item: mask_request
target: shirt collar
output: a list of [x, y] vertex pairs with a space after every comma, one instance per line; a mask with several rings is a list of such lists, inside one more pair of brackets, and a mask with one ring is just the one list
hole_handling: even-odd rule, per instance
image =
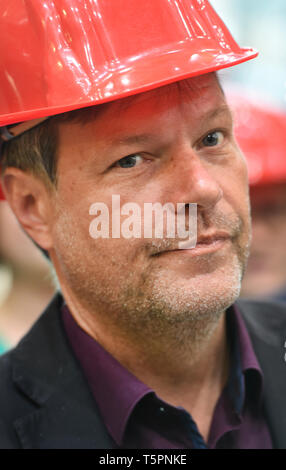
[[[125, 368], [98, 343], [80, 328], [69, 311], [65, 304], [62, 310], [64, 326], [73, 350], [81, 365], [107, 429], [117, 445], [121, 446], [128, 421], [136, 405], [144, 396], [155, 393], [139, 380]], [[261, 402], [263, 383], [263, 375], [257, 360], [246, 328], [238, 308], [235, 304], [226, 311], [227, 336], [229, 340], [231, 358], [230, 365], [230, 376], [226, 387], [236, 413], [240, 416], [246, 399], [254, 396], [257, 403]]]
[[246, 400], [253, 400], [258, 406], [261, 405], [263, 385], [263, 374], [255, 354], [253, 348], [250, 338], [242, 317], [237, 306], [235, 304], [226, 311], [227, 337], [229, 342], [231, 359], [230, 366], [230, 373], [227, 387], [235, 412], [239, 415], [241, 415]]
[[62, 313], [63, 323], [74, 353], [79, 361], [95, 399], [104, 422], [110, 434], [118, 446], [122, 443], [127, 423], [132, 412], [137, 403], [145, 396], [152, 391], [125, 368], [96, 341], [81, 329], [74, 319], [66, 305], [63, 306]]

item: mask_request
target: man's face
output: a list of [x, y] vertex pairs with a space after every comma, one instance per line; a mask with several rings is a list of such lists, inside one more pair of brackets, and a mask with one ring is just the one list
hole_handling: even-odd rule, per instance
[[[249, 241], [249, 208], [246, 164], [233, 138], [231, 116], [216, 78], [213, 74], [195, 78], [106, 105], [95, 120], [87, 124], [71, 123], [61, 125], [58, 165], [58, 188], [51, 255], [61, 282], [89, 312], [96, 314], [105, 322], [120, 325], [122, 329], [138, 330], [157, 321], [157, 325], [171, 324], [221, 312], [237, 298], [248, 253]], [[215, 233], [217, 240], [196, 250], [178, 250], [178, 240], [135, 238], [90, 238], [89, 227], [94, 216], [89, 215], [90, 206], [97, 202], [105, 203], [112, 219], [111, 201], [113, 195], [120, 195], [121, 205], [130, 202], [138, 204], [143, 209], [144, 203], [196, 203], [198, 207], [198, 239]]]

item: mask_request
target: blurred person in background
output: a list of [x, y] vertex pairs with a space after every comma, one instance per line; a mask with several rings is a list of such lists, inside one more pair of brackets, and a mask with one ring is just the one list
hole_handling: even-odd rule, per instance
[[[285, 71], [286, 49], [285, 35], [286, 21], [286, 2], [282, 0], [271, 2], [267, 0], [241, 0], [234, 2], [227, 0], [212, 0], [213, 5], [241, 43], [251, 43], [262, 52], [257, 63], [242, 64], [237, 67], [225, 70], [223, 76], [225, 88], [229, 88], [232, 95], [235, 87], [238, 92], [236, 98], [232, 96], [236, 102], [236, 108], [239, 109], [237, 136], [240, 145], [248, 160], [250, 168], [250, 190], [253, 224], [253, 242], [247, 270], [242, 285], [241, 297], [268, 297], [285, 300], [286, 294], [286, 257], [285, 186], [286, 182], [285, 143], [286, 136], [285, 125], [285, 100], [286, 80]], [[259, 10], [259, 22], [257, 15]]]
[[285, 148], [286, 136], [286, 113], [267, 104], [258, 104], [257, 99], [252, 100], [246, 96], [232, 94], [230, 99], [234, 108], [235, 120], [235, 133], [239, 144], [247, 159], [249, 171], [250, 194], [252, 213], [252, 245], [246, 273], [242, 285], [241, 297], [269, 297], [286, 301], [286, 152]]
[[48, 263], [40, 252], [22, 230], [7, 203], [1, 203], [0, 206], [0, 354], [17, 344], [22, 337], [28, 330], [35, 321], [50, 299], [54, 292], [51, 279], [50, 268]]

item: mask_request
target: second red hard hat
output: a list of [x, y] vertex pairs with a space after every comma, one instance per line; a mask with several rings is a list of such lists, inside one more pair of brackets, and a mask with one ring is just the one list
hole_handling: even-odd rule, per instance
[[286, 182], [286, 153], [285, 149], [286, 127], [286, 111], [281, 110], [267, 104], [263, 104], [262, 100], [255, 99], [251, 99], [242, 93], [237, 94], [231, 93], [228, 100], [234, 112], [235, 124], [235, 134], [239, 145], [246, 157], [249, 171], [249, 181], [251, 185], [260, 185], [264, 184]]

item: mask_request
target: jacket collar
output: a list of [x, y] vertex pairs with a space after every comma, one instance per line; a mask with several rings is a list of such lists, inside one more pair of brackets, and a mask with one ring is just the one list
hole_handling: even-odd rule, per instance
[[256, 355], [264, 374], [264, 396], [263, 398], [266, 417], [273, 440], [274, 448], [279, 449], [286, 449], [286, 409], [284, 404], [286, 393], [286, 366], [285, 355], [286, 351], [285, 347], [286, 337], [286, 304], [281, 302], [257, 302], [241, 300], [236, 304], [243, 317], [251, 338]]
[[113, 448], [114, 444], [101, 420], [94, 400], [68, 343], [61, 323], [60, 310], [62, 303], [62, 297], [58, 293], [29, 333], [12, 353], [12, 377], [16, 386], [30, 403], [32, 412], [17, 419], [14, 424], [17, 433], [23, 448]]

